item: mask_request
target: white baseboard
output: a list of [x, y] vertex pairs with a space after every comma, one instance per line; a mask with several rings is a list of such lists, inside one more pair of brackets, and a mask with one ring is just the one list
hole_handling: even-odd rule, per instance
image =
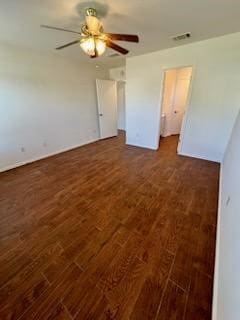
[[214, 277], [213, 297], [212, 308], [212, 320], [218, 320], [218, 316], [217, 312], [218, 308], [218, 294], [219, 274], [219, 268], [220, 248], [220, 236], [221, 216], [221, 205], [222, 185], [222, 164], [220, 170], [219, 189], [218, 209], [217, 226], [216, 241], [215, 258]]
[[133, 142], [126, 141], [126, 145], [137, 147], [151, 150], [155, 150], [155, 151], [159, 149], [157, 148], [148, 146], [140, 144], [132, 143]]
[[1, 168], [0, 167], [0, 172], [2, 172], [10, 170], [27, 164], [32, 163], [36, 161], [44, 159], [55, 155], [69, 151], [80, 147], [86, 145], [90, 144], [99, 140], [98, 137], [97, 139], [93, 139], [83, 143], [69, 147], [58, 150], [51, 153], [47, 154], [34, 158], [32, 158], [28, 160], [20, 162]]
[[219, 159], [209, 158], [202, 155], [194, 154], [189, 154], [182, 152], [178, 152], [178, 155], [183, 156], [185, 156], [195, 158], [209, 161], [214, 162], [221, 163], [221, 160]]

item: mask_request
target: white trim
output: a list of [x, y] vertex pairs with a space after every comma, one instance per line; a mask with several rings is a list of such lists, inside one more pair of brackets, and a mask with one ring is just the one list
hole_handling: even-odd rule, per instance
[[85, 145], [90, 144], [99, 140], [99, 138], [96, 138], [80, 144], [65, 148], [59, 150], [51, 153], [27, 160], [26, 161], [18, 162], [12, 165], [1, 168], [0, 167], [0, 172], [2, 172], [10, 170], [24, 165], [32, 163], [36, 161], [44, 159], [55, 155], [69, 151], [80, 147]]
[[218, 320], [218, 316], [217, 312], [218, 308], [218, 294], [219, 274], [219, 267], [220, 247], [220, 236], [221, 216], [221, 205], [222, 185], [222, 163], [221, 165], [220, 172], [219, 187], [219, 191], [218, 208], [217, 227], [216, 243], [215, 258], [214, 277], [213, 295], [212, 310], [212, 320]]
[[128, 142], [130, 141], [126, 141], [126, 142], [125, 144], [129, 146], [132, 146], [146, 149], [150, 150], [154, 150], [154, 151], [158, 150], [158, 147], [151, 147], [148, 145], [139, 144]]
[[195, 158], [209, 161], [214, 162], [221, 163], [221, 160], [217, 158], [213, 159], [212, 159], [208, 157], [202, 156], [204, 155], [193, 154], [189, 154], [182, 152], [177, 152], [177, 154], [181, 156], [185, 156]]

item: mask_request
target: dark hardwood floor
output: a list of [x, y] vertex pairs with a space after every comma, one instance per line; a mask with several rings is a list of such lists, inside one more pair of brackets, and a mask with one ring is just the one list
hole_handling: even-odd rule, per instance
[[118, 137], [98, 142], [0, 174], [0, 319], [44, 319], [76, 320], [129, 319], [192, 320], [211, 319], [211, 310], [219, 168], [219, 164], [176, 155], [177, 137], [163, 138], [158, 152], [124, 145], [123, 133]]

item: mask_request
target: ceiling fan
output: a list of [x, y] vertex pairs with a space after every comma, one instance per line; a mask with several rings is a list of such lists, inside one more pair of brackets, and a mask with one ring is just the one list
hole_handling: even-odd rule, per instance
[[96, 10], [92, 8], [86, 9], [86, 14], [85, 23], [81, 27], [81, 31], [79, 32], [67, 29], [61, 28], [45, 25], [41, 25], [41, 27], [61, 31], [78, 34], [80, 37], [76, 40], [56, 48], [56, 50], [60, 50], [72, 45], [79, 43], [84, 52], [92, 58], [96, 58], [104, 53], [107, 47], [112, 49], [124, 55], [128, 53], [129, 51], [113, 42], [112, 40], [134, 42], [139, 42], [139, 39], [137, 35], [121, 34], [105, 33], [101, 21], [98, 19]]

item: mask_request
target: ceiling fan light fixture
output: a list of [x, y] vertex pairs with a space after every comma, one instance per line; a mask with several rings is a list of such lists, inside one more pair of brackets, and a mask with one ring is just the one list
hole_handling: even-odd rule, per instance
[[96, 47], [97, 52], [100, 57], [105, 51], [106, 49], [106, 42], [100, 39], [95, 39]]
[[80, 44], [81, 49], [88, 55], [92, 58], [95, 58], [102, 55], [105, 51], [107, 47], [123, 55], [127, 55], [129, 51], [115, 43], [114, 41], [125, 41], [138, 43], [139, 39], [137, 35], [125, 34], [105, 33], [101, 22], [97, 16], [96, 9], [92, 8], [87, 8], [85, 14], [85, 21], [82, 25], [80, 30], [76, 31], [64, 28], [54, 27], [56, 26], [41, 25], [41, 27], [49, 29], [73, 33], [78, 35], [78, 39], [63, 45], [56, 47], [56, 50], [60, 50], [76, 44]]
[[80, 42], [80, 46], [83, 50], [84, 52], [90, 56], [95, 56], [96, 52], [98, 57], [99, 56], [101, 55], [105, 52], [106, 48], [106, 42], [98, 38], [93, 37], [89, 37], [85, 39], [82, 39]]

